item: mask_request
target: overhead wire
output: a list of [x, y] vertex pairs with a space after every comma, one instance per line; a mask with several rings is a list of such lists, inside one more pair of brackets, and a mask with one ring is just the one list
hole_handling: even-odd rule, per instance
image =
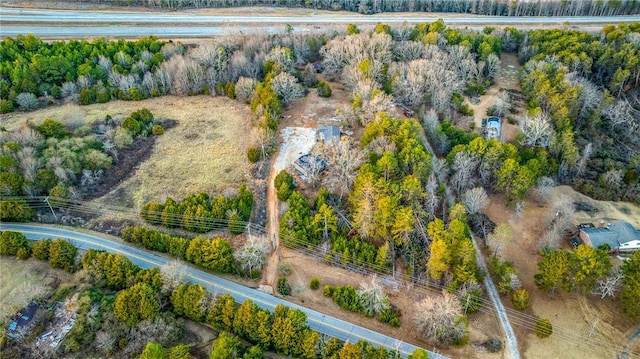
[[[448, 287], [438, 283], [428, 282], [424, 279], [417, 279], [407, 280], [394, 275], [388, 267], [372, 264], [358, 258], [348, 257], [348, 264], [337, 258], [342, 255], [322, 248], [320, 244], [310, 243], [285, 234], [279, 236], [283, 245], [328, 264], [366, 275], [382, 275], [426, 295], [441, 295], [443, 291], [451, 291]], [[132, 208], [105, 204], [99, 204], [62, 198], [41, 196], [39, 197], [4, 197], [4, 199], [18, 199], [25, 200], [31, 207], [41, 209], [48, 209], [50, 205], [55, 208], [64, 209], [87, 215], [106, 215], [121, 216], [131, 220], [142, 219], [139, 211]], [[589, 333], [582, 334], [563, 326], [553, 325], [553, 336], [569, 342], [605, 351], [614, 354], [625, 349], [619, 345], [613, 344], [610, 340], [595, 338]], [[218, 229], [228, 227], [230, 223], [237, 226], [233, 229], [248, 229], [252, 235], [261, 236], [266, 235], [267, 231], [265, 227], [255, 223], [243, 221], [230, 221], [226, 219], [219, 219], [193, 216], [190, 221], [205, 224], [207, 228]], [[505, 307], [509, 320], [514, 324], [527, 330], [534, 331], [539, 318], [533, 315]], [[181, 227], [184, 223], [183, 214], [175, 213], [166, 213], [158, 211], [151, 211], [147, 214], [162, 218], [162, 225], [166, 226]], [[477, 312], [497, 318], [497, 312], [490, 299], [480, 297], [476, 299], [482, 304]], [[325, 254], [331, 254], [330, 258]]]

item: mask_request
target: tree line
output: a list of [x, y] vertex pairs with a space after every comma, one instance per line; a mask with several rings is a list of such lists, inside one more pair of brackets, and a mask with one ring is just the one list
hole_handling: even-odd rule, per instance
[[244, 233], [246, 224], [250, 219], [254, 203], [253, 193], [243, 184], [239, 187], [237, 195], [229, 197], [221, 195], [210, 197], [207, 193], [191, 194], [179, 202], [168, 196], [164, 203], [150, 202], [144, 205], [140, 212], [141, 217], [151, 224], [164, 226], [170, 228], [182, 228], [190, 232], [205, 233], [215, 229], [227, 227], [232, 234]]
[[401, 310], [392, 306], [387, 295], [384, 291], [377, 276], [373, 276], [370, 282], [364, 282], [360, 284], [360, 290], [350, 285], [346, 286], [335, 286], [325, 285], [323, 289], [323, 295], [332, 298], [335, 303], [342, 308], [349, 311], [363, 314], [369, 317], [374, 317], [379, 321], [398, 328], [401, 324]]
[[133, 227], [129, 226], [124, 228], [121, 235], [123, 240], [127, 242], [139, 244], [148, 249], [169, 254], [180, 260], [185, 260], [196, 265], [206, 268], [218, 273], [235, 273], [237, 270], [236, 261], [234, 257], [232, 248], [227, 240], [219, 237], [211, 239], [200, 237], [189, 239], [182, 237], [173, 236], [139, 226]]
[[538, 264], [538, 273], [534, 276], [536, 285], [541, 289], [555, 293], [559, 288], [568, 292], [578, 290], [584, 293], [598, 295], [602, 299], [619, 295], [622, 312], [634, 319], [640, 318], [640, 301], [638, 297], [640, 278], [640, 252], [636, 251], [618, 268], [614, 268], [612, 264], [606, 249], [595, 249], [589, 246], [582, 244], [574, 251], [554, 249], [544, 251], [542, 260]]
[[138, 100], [159, 94], [146, 91], [141, 87], [136, 85], [148, 72], [154, 72], [170, 53], [162, 46], [166, 44], [153, 37], [147, 37], [134, 41], [109, 41], [103, 38], [92, 41], [80, 40], [45, 42], [31, 34], [4, 39], [0, 44], [0, 52], [4, 55], [0, 60], [0, 113], [12, 112], [18, 106], [28, 111], [39, 106], [39, 96], [44, 104], [54, 103], [56, 99], [70, 98], [84, 104], [109, 102], [112, 98], [130, 100]]
[[231, 2], [224, 0], [70, 0], [75, 1], [93, 3], [103, 3], [115, 5], [139, 6], [171, 9], [188, 8], [217, 8], [251, 6], [268, 6], [319, 9], [326, 10], [341, 10], [366, 14], [374, 14], [384, 12], [445, 12], [500, 16], [608, 16], [637, 14], [640, 10], [640, 5], [632, 1], [569, 0], [570, 1], [548, 0], [534, 2], [523, 0], [423, 0], [408, 1], [396, 0], [280, 0], [276, 2], [269, 0], [239, 0]]
[[[363, 341], [354, 344], [344, 343], [334, 338], [325, 337], [308, 328], [306, 313], [279, 304], [272, 313], [248, 300], [239, 305], [229, 293], [214, 297], [203, 286], [183, 282], [184, 271], [175, 263], [163, 268], [142, 269], [134, 265], [125, 256], [89, 249], [76, 264], [77, 249], [67, 241], [58, 239], [53, 241], [44, 240], [33, 246], [33, 255], [40, 259], [47, 257], [51, 265], [58, 268], [59, 262], [70, 263], [69, 270], [81, 270], [82, 278], [93, 286], [82, 293], [78, 319], [60, 348], [66, 353], [76, 352], [85, 347], [95, 347], [100, 353], [113, 354], [124, 348], [131, 354], [148, 353], [148, 341], [139, 340], [140, 330], [148, 330], [147, 338], [163, 347], [168, 345], [180, 358], [188, 356], [188, 346], [175, 345], [180, 336], [175, 336], [181, 324], [169, 324], [170, 316], [174, 315], [207, 324], [223, 332], [215, 342], [211, 354], [212, 358], [244, 357], [249, 358], [264, 358], [263, 352], [269, 350], [299, 358], [339, 357], [350, 351], [377, 358], [397, 358], [399, 353], [370, 345]], [[31, 245], [21, 233], [6, 231], [0, 236], [0, 255], [21, 256], [30, 251]], [[252, 347], [242, 348], [235, 337], [224, 332], [232, 333], [252, 343]], [[98, 308], [99, 318], [90, 313], [90, 308]], [[418, 355], [427, 354], [420, 349]], [[111, 317], [117, 322], [109, 322]]]

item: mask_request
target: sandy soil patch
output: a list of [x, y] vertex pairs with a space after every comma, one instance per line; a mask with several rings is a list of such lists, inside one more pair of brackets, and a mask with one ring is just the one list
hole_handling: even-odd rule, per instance
[[[536, 358], [557, 357], [560, 352], [563, 358], [611, 358], [626, 345], [626, 339], [635, 324], [620, 313], [618, 302], [610, 299], [602, 301], [597, 297], [576, 292], [569, 293], [559, 292], [553, 296], [549, 293], [538, 289], [535, 285], [533, 277], [537, 272], [537, 263], [541, 258], [538, 253], [538, 240], [544, 233], [544, 221], [549, 210], [549, 206], [538, 206], [534, 200], [530, 199], [520, 219], [514, 217], [512, 208], [507, 207], [503, 197], [494, 195], [490, 197], [491, 203], [486, 212], [495, 223], [509, 223], [517, 234], [512, 242], [504, 246], [501, 256], [513, 263], [525, 288], [531, 292], [531, 308], [525, 313], [515, 312], [507, 296], [502, 298], [519, 341], [520, 349], [525, 358]], [[601, 210], [589, 213], [577, 212], [577, 222], [592, 222], [601, 217], [613, 220], [627, 220], [636, 225], [640, 219], [640, 208], [627, 203], [596, 201], [576, 192], [568, 186], [556, 187], [554, 196], [567, 195], [575, 201], [581, 201], [594, 204]], [[531, 329], [537, 318], [549, 318], [554, 326], [554, 334], [548, 339], [538, 339]], [[562, 243], [563, 248], [569, 248], [568, 243]], [[621, 207], [626, 209], [621, 212]]]
[[292, 127], [286, 127], [280, 131], [281, 143], [280, 149], [272, 166], [277, 173], [286, 168], [294, 163], [296, 159], [305, 154], [310, 152], [316, 142], [316, 128]]

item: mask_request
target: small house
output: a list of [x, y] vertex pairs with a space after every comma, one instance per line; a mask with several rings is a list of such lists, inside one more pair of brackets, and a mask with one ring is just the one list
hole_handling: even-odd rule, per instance
[[317, 130], [317, 141], [322, 141], [325, 145], [333, 142], [340, 142], [340, 136], [341, 132], [339, 127], [335, 126], [326, 126], [324, 127], [319, 127]]
[[630, 223], [621, 221], [603, 226], [598, 227], [592, 226], [585, 226], [580, 229], [579, 236], [582, 242], [594, 248], [599, 248], [606, 245], [613, 251], [626, 252], [632, 252], [640, 249], [640, 230], [635, 229]]
[[293, 168], [303, 181], [310, 182], [314, 177], [325, 169], [326, 169], [327, 165], [326, 161], [318, 157], [311, 154], [306, 154], [301, 156], [294, 162], [292, 166]]

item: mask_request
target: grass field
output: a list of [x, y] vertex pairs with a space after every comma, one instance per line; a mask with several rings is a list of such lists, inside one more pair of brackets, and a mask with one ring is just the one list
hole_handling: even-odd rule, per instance
[[250, 143], [250, 113], [247, 106], [224, 97], [195, 96], [191, 97], [165, 96], [137, 102], [113, 101], [108, 103], [85, 106], [70, 104], [47, 108], [31, 112], [17, 112], [1, 116], [3, 125], [10, 131], [28, 121], [37, 124], [48, 118], [59, 121], [70, 127], [76, 127], [102, 119], [108, 114], [114, 117], [125, 117], [132, 112], [143, 107], [149, 109], [157, 119], [169, 119], [177, 121], [177, 126], [166, 131], [164, 135], [158, 137], [150, 158], [139, 165], [130, 176], [96, 202], [119, 206], [138, 207], [148, 201], [161, 201], [168, 196], [179, 199], [193, 192], [217, 193], [230, 188], [236, 189], [240, 183], [247, 183], [250, 178], [246, 150]]
[[4, 322], [10, 318], [19, 310], [28, 304], [35, 296], [49, 292], [53, 290], [53, 286], [57, 285], [61, 281], [67, 281], [71, 279], [71, 275], [61, 270], [52, 269], [47, 262], [31, 259], [24, 261], [6, 257], [0, 255], [0, 322]]

